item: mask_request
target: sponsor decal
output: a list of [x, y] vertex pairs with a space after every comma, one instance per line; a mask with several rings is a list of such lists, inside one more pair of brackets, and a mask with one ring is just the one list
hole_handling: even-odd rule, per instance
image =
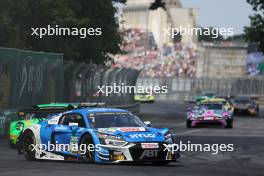
[[150, 133], [146, 133], [148, 134], [133, 134], [129, 135], [130, 137], [134, 139], [135, 138], [155, 138], [156, 136], [157, 135]]
[[48, 120], [48, 124], [53, 125], [59, 124], [58, 123], [58, 119], [56, 118], [57, 119], [52, 119]]
[[141, 131], [145, 131], [145, 128], [143, 127], [125, 127], [123, 128], [118, 128], [119, 131], [124, 132], [134, 132]]
[[117, 129], [115, 128], [100, 128], [99, 127], [98, 132], [103, 133], [112, 133], [116, 132]]
[[158, 155], [158, 150], [143, 150], [145, 151], [141, 154], [140, 159], [142, 160], [144, 158], [151, 158], [159, 156]]
[[60, 125], [62, 126], [57, 126], [53, 129], [56, 130], [67, 130], [67, 128], [68, 127], [64, 126]]
[[159, 147], [158, 143], [141, 143], [141, 147], [144, 149], [158, 149]]
[[204, 117], [204, 120], [214, 120], [214, 117]]

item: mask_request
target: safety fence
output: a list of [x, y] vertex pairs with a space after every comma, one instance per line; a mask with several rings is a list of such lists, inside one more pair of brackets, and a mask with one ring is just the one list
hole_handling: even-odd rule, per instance
[[259, 97], [264, 97], [264, 77], [244, 77], [242, 78], [191, 78], [193, 79], [187, 78], [160, 78], [162, 79], [156, 78], [139, 78], [137, 82], [138, 85], [147, 86], [168, 86], [168, 94], [162, 94], [156, 95], [157, 99], [173, 99], [181, 101], [190, 101], [194, 100], [195, 96], [204, 92], [213, 92], [221, 96], [239, 96], [244, 95], [242, 96]]
[[109, 68], [104, 66], [96, 65], [92, 63], [89, 64], [63, 60], [63, 54], [38, 52], [27, 51], [18, 49], [2, 48], [0, 46], [0, 136], [4, 134], [7, 130], [9, 121], [12, 119], [10, 115], [11, 110], [28, 107], [37, 104], [56, 102], [67, 102], [71, 103], [82, 102], [104, 102], [108, 105], [114, 107], [121, 107], [125, 109], [130, 109], [137, 112], [139, 108], [138, 104], [134, 102], [134, 93], [111, 93], [107, 96], [104, 94], [99, 92], [99, 87], [106, 86], [118, 85], [135, 86], [139, 72], [131, 69], [113, 68]]

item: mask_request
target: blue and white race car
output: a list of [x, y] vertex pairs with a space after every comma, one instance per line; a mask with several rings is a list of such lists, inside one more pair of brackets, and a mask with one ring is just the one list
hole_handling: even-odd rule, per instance
[[169, 150], [165, 150], [166, 145], [173, 144], [174, 140], [172, 135], [167, 128], [158, 129], [150, 127], [149, 123], [143, 122], [140, 118], [125, 110], [108, 108], [85, 108], [81, 109], [76, 109], [59, 114], [48, 120], [31, 126], [24, 130], [21, 138], [19, 142], [19, 153], [23, 153], [27, 160], [44, 159], [52, 160], [75, 161], [79, 161], [101, 163], [138, 162], [150, 162], [154, 164], [167, 164], [178, 159], [179, 157], [179, 152], [173, 152]]

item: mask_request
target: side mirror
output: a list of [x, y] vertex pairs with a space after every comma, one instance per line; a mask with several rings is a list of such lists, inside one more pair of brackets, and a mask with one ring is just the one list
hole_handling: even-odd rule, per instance
[[149, 121], [145, 121], [144, 124], [149, 127], [151, 126], [151, 122]]
[[77, 131], [78, 127], [78, 123], [69, 123], [69, 125], [70, 129], [74, 132]]

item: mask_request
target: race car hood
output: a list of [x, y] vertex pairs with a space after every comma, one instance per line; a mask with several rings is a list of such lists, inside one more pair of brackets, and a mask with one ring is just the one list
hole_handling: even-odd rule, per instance
[[123, 127], [119, 128], [100, 128], [96, 129], [96, 132], [111, 135], [116, 136], [120, 136], [125, 140], [129, 142], [160, 142], [165, 140], [164, 135], [169, 131], [166, 128], [162, 129], [139, 127]]

